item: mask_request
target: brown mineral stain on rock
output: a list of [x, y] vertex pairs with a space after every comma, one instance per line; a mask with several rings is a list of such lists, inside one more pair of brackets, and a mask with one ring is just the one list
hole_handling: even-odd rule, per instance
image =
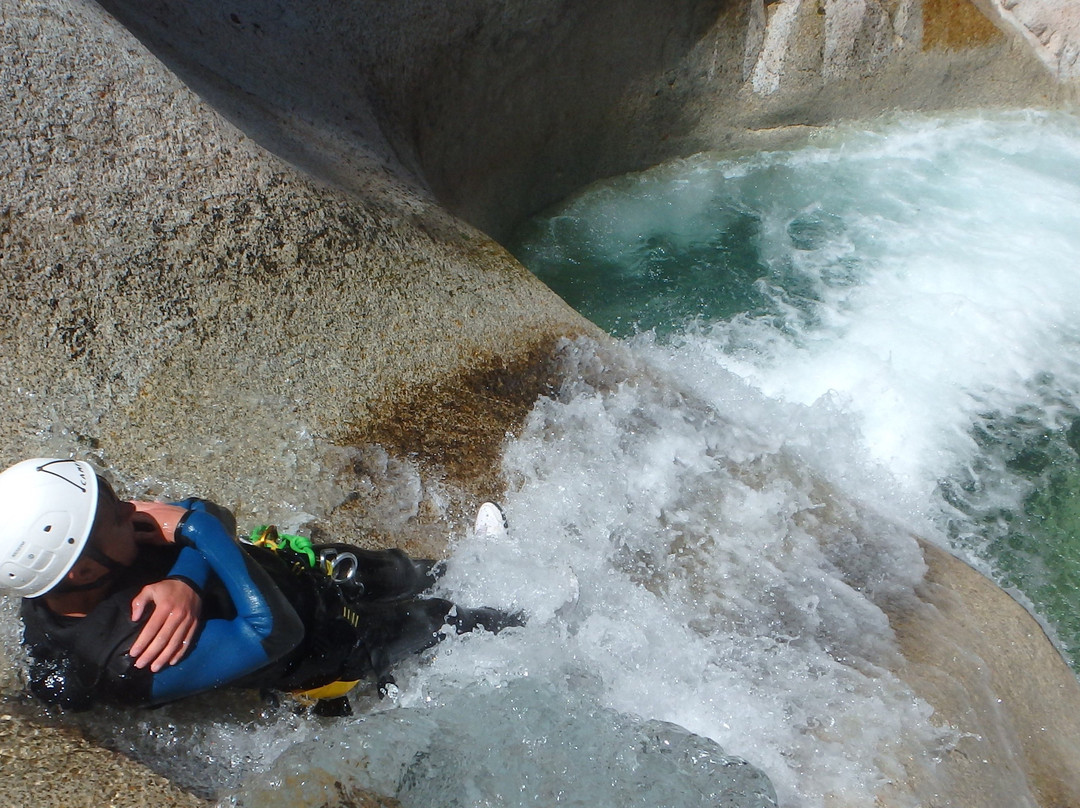
[[954, 50], [998, 43], [1004, 39], [1004, 34], [970, 0], [923, 0], [923, 50], [943, 49]]
[[500, 357], [492, 357], [471, 371], [427, 387], [400, 386], [388, 395], [385, 411], [400, 413], [400, 417], [358, 422], [346, 437], [345, 442], [359, 444], [376, 443], [396, 454], [412, 456], [424, 463], [441, 468], [456, 482], [477, 484], [476, 470], [486, 468], [497, 471], [500, 448], [508, 432], [520, 424], [539, 396], [551, 393], [555, 383], [554, 346], [547, 342], [537, 344], [508, 363]]

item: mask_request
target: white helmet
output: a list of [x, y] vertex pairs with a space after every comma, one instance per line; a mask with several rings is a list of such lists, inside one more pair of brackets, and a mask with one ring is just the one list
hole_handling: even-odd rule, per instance
[[98, 481], [95, 471], [88, 463], [69, 459], [36, 458], [20, 462], [0, 473], [0, 590], [27, 597], [33, 597], [46, 593], [60, 582], [75, 563], [91, 534], [98, 503]]

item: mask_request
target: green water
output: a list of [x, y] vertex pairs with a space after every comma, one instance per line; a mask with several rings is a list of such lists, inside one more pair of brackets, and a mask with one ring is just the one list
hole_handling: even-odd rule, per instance
[[565, 206], [528, 222], [516, 235], [510, 247], [524, 264], [568, 303], [611, 334], [622, 337], [649, 330], [664, 336], [680, 331], [690, 321], [719, 321], [747, 312], [765, 312], [770, 302], [763, 285], [772, 273], [761, 251], [765, 220], [760, 210], [714, 188], [647, 173], [617, 179], [596, 188]]
[[1002, 586], [1020, 591], [1047, 620], [1071, 666], [1080, 672], [1080, 496], [1080, 417], [1068, 407], [1058, 415], [1058, 425], [1046, 425], [1046, 409], [1034, 407], [1025, 412], [989, 415], [971, 431], [981, 450], [972, 473], [943, 480], [942, 493], [964, 517], [953, 521], [953, 542], [985, 558]]

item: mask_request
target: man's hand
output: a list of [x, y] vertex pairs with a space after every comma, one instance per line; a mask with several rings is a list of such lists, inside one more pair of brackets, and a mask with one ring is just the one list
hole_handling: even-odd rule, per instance
[[136, 542], [142, 544], [166, 544], [175, 542], [175, 527], [187, 512], [183, 507], [161, 502], [152, 502], [136, 501], [132, 503], [136, 510], [133, 519], [135, 530]]
[[131, 616], [132, 621], [138, 621], [149, 605], [153, 604], [153, 611], [130, 650], [129, 655], [135, 659], [135, 668], [144, 668], [148, 666], [155, 674], [166, 666], [178, 663], [190, 648], [199, 625], [199, 618], [201, 611], [201, 597], [186, 583], [180, 580], [166, 579], [144, 587], [133, 600]]

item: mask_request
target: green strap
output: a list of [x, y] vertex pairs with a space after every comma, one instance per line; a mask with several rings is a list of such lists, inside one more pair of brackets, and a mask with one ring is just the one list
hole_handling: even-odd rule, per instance
[[315, 568], [318, 564], [311, 540], [305, 537], [277, 532], [276, 526], [258, 526], [252, 531], [251, 538], [252, 543], [261, 546], [265, 546], [275, 551], [284, 548], [288, 549], [300, 555], [306, 556], [310, 567]]

